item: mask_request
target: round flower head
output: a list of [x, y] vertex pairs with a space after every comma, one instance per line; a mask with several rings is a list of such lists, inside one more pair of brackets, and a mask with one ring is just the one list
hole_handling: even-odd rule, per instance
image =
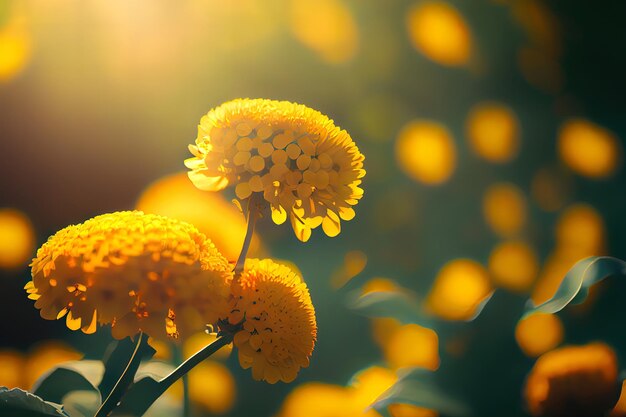
[[270, 207], [273, 221], [280, 225], [289, 217], [296, 236], [302, 241], [307, 241], [311, 234], [311, 230], [321, 225], [327, 236], [336, 236], [340, 231], [340, 220], [351, 220], [355, 214], [352, 206], [356, 205], [364, 192], [359, 186], [364, 175], [363, 164], [364, 157], [354, 143], [348, 133], [334, 125], [333, 121], [319, 112], [302, 105], [289, 102], [260, 99], [238, 99], [226, 103], [212, 110], [200, 120], [196, 144], [189, 147], [193, 157], [185, 161], [186, 166], [191, 169], [188, 176], [199, 189], [217, 191], [234, 184], [237, 197], [243, 201], [258, 193]]
[[613, 350], [605, 344], [595, 343], [587, 345], [565, 347], [551, 351], [541, 356], [537, 361], [529, 375], [526, 383], [525, 394], [528, 406], [532, 414], [536, 416], [565, 417], [581, 417], [602, 416], [612, 408], [618, 400], [621, 384], [618, 380], [618, 366], [616, 356]]
[[232, 274], [228, 263], [211, 242], [193, 226], [187, 223], [161, 216], [145, 214], [138, 210], [100, 215], [80, 224], [66, 227], [51, 237], [38, 251], [32, 263], [32, 280], [25, 287], [43, 318], [51, 320], [66, 317], [67, 326], [73, 330], [81, 329], [86, 333], [94, 333], [98, 323], [105, 324], [111, 323], [113, 336], [120, 339], [143, 331], [156, 338], [185, 336], [204, 329], [205, 324], [215, 322], [227, 311]]
[[268, 259], [247, 259], [244, 271], [239, 280], [233, 281], [233, 297], [228, 318], [229, 324], [236, 325], [243, 321], [242, 329], [235, 334], [234, 343], [238, 350], [239, 362], [244, 369], [252, 368], [253, 379], [275, 383], [280, 380], [290, 382], [294, 380], [300, 368], [307, 367], [315, 344], [317, 328], [314, 310], [307, 287], [300, 277], [289, 268]]

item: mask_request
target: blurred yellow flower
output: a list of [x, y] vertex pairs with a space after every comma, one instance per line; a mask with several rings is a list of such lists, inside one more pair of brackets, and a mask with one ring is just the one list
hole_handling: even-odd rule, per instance
[[299, 41], [316, 52], [326, 61], [332, 63], [340, 63], [345, 62], [353, 58], [358, 49], [359, 37], [358, 27], [350, 11], [341, 0], [290, 0], [290, 24], [292, 32]]
[[[185, 172], [166, 176], [157, 180], [144, 189], [137, 202], [135, 208], [146, 213], [161, 215], [191, 223], [209, 238], [227, 259], [234, 262], [237, 258], [241, 250], [246, 232], [245, 219], [232, 202], [228, 201], [219, 193], [209, 193], [203, 192], [194, 186]], [[260, 245], [259, 238], [255, 235], [248, 253], [254, 255]]]
[[317, 327], [314, 308], [306, 284], [289, 268], [268, 259], [247, 259], [243, 273], [238, 281], [233, 281], [233, 294], [228, 321], [234, 325], [243, 321], [243, 328], [234, 335], [234, 344], [238, 349], [239, 362], [244, 369], [252, 368], [253, 379], [275, 383], [280, 380], [290, 382], [295, 379], [300, 368], [307, 367], [316, 341]]
[[379, 415], [376, 411], [372, 410], [365, 411], [365, 407], [360, 407], [353, 399], [353, 389], [342, 386], [315, 382], [310, 382], [299, 386], [289, 393], [282, 405], [277, 417], [378, 417]]
[[379, 347], [384, 348], [384, 347], [392, 336], [402, 325], [400, 321], [394, 318], [388, 317], [379, 317], [371, 319], [372, 335], [374, 341]]
[[[231, 410], [235, 402], [236, 392], [236, 386], [234, 378], [228, 368], [224, 365], [218, 362], [211, 360], [205, 360], [193, 368], [188, 374], [189, 397], [192, 402], [200, 406], [211, 414], [223, 414]], [[173, 386], [173, 395], [178, 398], [182, 398], [182, 384], [178, 383]]]
[[11, 80], [22, 72], [30, 60], [32, 53], [32, 35], [27, 29], [24, 17], [17, 14], [9, 18], [9, 22], [0, 28], [0, 82], [6, 82]]
[[451, 66], [460, 66], [468, 63], [472, 55], [473, 43], [471, 32], [457, 9], [444, 1], [422, 1], [412, 6], [407, 15], [407, 27], [410, 39], [416, 49], [432, 60], [442, 65]]
[[536, 357], [556, 347], [563, 341], [564, 335], [564, 331], [562, 323], [558, 316], [552, 314], [536, 313], [522, 319], [518, 323], [515, 330], [515, 337], [518, 344], [522, 351], [529, 357]]
[[23, 389], [30, 390], [37, 379], [54, 367], [64, 362], [77, 360], [81, 359], [82, 355], [71, 347], [60, 341], [48, 340], [35, 345], [26, 355], [14, 350], [6, 349], [0, 351], [0, 386], [4, 386], [10, 388], [18, 387]]
[[335, 126], [333, 122], [319, 112], [302, 105], [289, 102], [261, 99], [238, 99], [226, 103], [212, 110], [201, 119], [195, 145], [190, 145], [189, 149], [194, 156], [184, 162], [190, 170], [189, 176], [193, 183], [202, 190], [217, 191], [234, 184], [236, 196], [243, 202], [257, 194], [264, 200], [263, 207], [269, 205], [274, 223], [282, 225], [289, 217], [296, 236], [302, 241], [310, 239], [311, 230], [321, 225], [327, 236], [336, 236], [340, 231], [340, 220], [351, 220], [355, 214], [352, 206], [356, 205], [364, 192], [359, 186], [364, 175], [363, 164], [364, 158], [347, 132]]
[[33, 227], [27, 216], [23, 213], [17, 210], [8, 208], [0, 209], [0, 269], [9, 269], [25, 267], [35, 248], [35, 235]]
[[618, 400], [621, 384], [618, 380], [618, 367], [616, 355], [609, 346], [599, 343], [593, 343], [582, 346], [573, 346], [557, 349], [544, 354], [536, 362], [527, 379], [525, 389], [525, 397], [531, 413], [536, 416], [567, 417], [578, 417], [601, 416], [610, 410]]
[[371, 292], [384, 291], [396, 291], [402, 288], [394, 281], [388, 278], [380, 277], [376, 277], [367, 281], [363, 286], [361, 290], [362, 294], [364, 295]]
[[416, 406], [409, 404], [403, 404], [399, 403], [389, 405], [388, 410], [391, 417], [435, 417], [439, 414], [434, 410], [432, 410]]
[[[184, 341], [182, 348], [183, 358], [186, 359], [192, 356], [199, 351], [210, 344], [212, 344], [218, 337], [216, 333], [199, 332], [191, 336]], [[228, 344], [211, 355], [211, 359], [216, 360], [228, 358], [232, 351], [232, 344]]]
[[519, 123], [515, 114], [510, 108], [499, 103], [492, 102], [478, 103], [471, 109], [466, 122], [466, 133], [473, 151], [478, 155], [491, 162], [498, 163], [504, 163], [509, 161], [518, 154], [519, 146]]
[[383, 347], [385, 358], [391, 368], [396, 369], [407, 367], [417, 367], [435, 370], [439, 367], [438, 336], [436, 332], [430, 329], [414, 324], [408, 324], [398, 327], [393, 331]]
[[603, 178], [612, 175], [617, 169], [621, 161], [621, 148], [618, 138], [610, 131], [598, 125], [583, 119], [573, 119], [564, 123], [561, 127], [558, 138], [558, 150], [560, 158], [573, 170], [581, 175], [592, 178]]
[[69, 226], [53, 235], [38, 251], [32, 263], [32, 280], [25, 287], [43, 318], [50, 320], [66, 317], [67, 326], [73, 330], [81, 329], [85, 333], [95, 333], [98, 323], [104, 324], [111, 323], [113, 337], [120, 339], [143, 331], [156, 338], [187, 336], [203, 329], [206, 323], [216, 322], [227, 310], [230, 282], [232, 275], [229, 264], [210, 241], [193, 226], [179, 220], [133, 211], [112, 213], [97, 216], [81, 224]]
[[532, 285], [538, 273], [539, 268], [537, 255], [531, 246], [526, 242], [519, 240], [512, 240], [500, 243], [492, 251], [489, 258], [488, 265], [494, 284], [512, 291], [520, 292], [527, 291]]
[[508, 183], [497, 183], [490, 186], [486, 191], [483, 197], [483, 213], [486, 222], [495, 233], [503, 237], [512, 237], [518, 235], [526, 224], [527, 218], [527, 213], [526, 200], [521, 190], [515, 185]]
[[44, 341], [33, 347], [30, 351], [23, 369], [26, 389], [31, 389], [36, 381], [43, 375], [54, 367], [64, 362], [80, 360], [83, 355], [62, 341], [53, 341]]
[[333, 288], [337, 289], [342, 287], [348, 283], [352, 279], [361, 273], [365, 268], [367, 264], [367, 256], [364, 252], [356, 250], [346, 252], [343, 265], [342, 265], [332, 273], [330, 281]]
[[487, 271], [483, 266], [474, 261], [466, 259], [456, 259], [443, 266], [437, 276], [426, 299], [426, 307], [433, 314], [448, 320], [467, 320], [473, 317], [481, 302], [492, 293], [492, 288]]
[[600, 214], [592, 206], [583, 203], [579, 203], [568, 206], [558, 218], [555, 232], [556, 236], [557, 249], [572, 255], [573, 258], [581, 258], [589, 256], [602, 254], [605, 248], [605, 227], [604, 222]]
[[395, 146], [395, 155], [399, 166], [410, 178], [428, 185], [434, 185], [442, 183], [449, 179], [454, 171], [456, 163], [456, 150], [452, 136], [444, 126], [438, 123], [424, 120], [414, 120], [404, 126], [398, 136]]
[[0, 386], [11, 388], [15, 388], [16, 387], [25, 389], [29, 388], [24, 382], [23, 373], [25, 362], [25, 357], [18, 351], [7, 349], [3, 349], [0, 353]]
[[[312, 382], [301, 385], [295, 388], [286, 398], [277, 417], [381, 417], [380, 413], [370, 407], [372, 403], [398, 380], [396, 374], [391, 370], [377, 366], [372, 366], [361, 371], [355, 375], [350, 385], [343, 386]], [[389, 414], [393, 417], [434, 417], [438, 414], [434, 411], [406, 404], [393, 404], [388, 407]]]
[[[372, 366], [354, 375], [352, 383], [354, 400], [360, 410], [362, 410], [364, 416], [370, 417], [370, 414], [366, 414], [365, 411], [374, 401], [394, 384], [398, 379], [397, 375], [391, 370], [377, 366]], [[406, 404], [393, 404], [388, 407], [389, 414], [393, 417], [429, 417], [438, 415], [435, 411]], [[372, 414], [372, 417], [381, 415], [373, 410], [367, 410], [367, 412]]]
[[533, 292], [532, 298], [535, 303], [541, 303], [550, 298], [556, 291], [569, 269], [579, 260], [586, 257], [604, 254], [606, 247], [606, 234], [604, 222], [601, 216], [592, 206], [578, 202], [568, 207], [562, 212], [557, 221], [555, 232], [556, 246], [555, 250], [547, 259], [540, 274]]

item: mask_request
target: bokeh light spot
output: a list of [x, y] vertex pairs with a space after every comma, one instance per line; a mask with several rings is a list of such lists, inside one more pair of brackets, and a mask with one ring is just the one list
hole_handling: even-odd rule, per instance
[[442, 318], [449, 320], [467, 320], [473, 317], [477, 308], [484, 299], [490, 295], [492, 289], [488, 274], [484, 267], [474, 261], [466, 259], [458, 259], [449, 262], [441, 268], [426, 300], [426, 305], [430, 312]]
[[471, 109], [466, 122], [466, 133], [473, 151], [478, 155], [491, 162], [498, 163], [504, 163], [509, 161], [517, 155], [519, 147], [519, 122], [514, 112], [508, 107], [498, 103], [479, 103]]
[[450, 132], [441, 124], [422, 120], [416, 120], [405, 125], [398, 136], [395, 147], [395, 156], [400, 167], [410, 178], [428, 185], [435, 185], [445, 182], [453, 173], [456, 163], [456, 148]]
[[562, 321], [556, 315], [540, 313], [536, 313], [524, 318], [518, 322], [515, 331], [515, 337], [518, 344], [522, 351], [529, 357], [536, 357], [558, 346], [563, 341], [564, 335], [564, 331]]
[[571, 258], [580, 258], [602, 254], [605, 246], [605, 229], [604, 222], [601, 215], [590, 205], [582, 203], [578, 203], [569, 207], [562, 213], [557, 222], [556, 227], [556, 237], [557, 249], [562, 253], [571, 254]]
[[621, 157], [621, 149], [617, 137], [610, 131], [598, 125], [583, 119], [574, 119], [566, 122], [561, 126], [558, 138], [558, 152], [560, 157], [565, 164], [578, 174], [591, 178], [604, 178], [613, 174], [619, 166]]
[[0, 352], [0, 385], [9, 388], [14, 388], [16, 387], [26, 389], [29, 388], [23, 384], [23, 371], [25, 363], [25, 359], [20, 352], [12, 350], [5, 349]]
[[27, 216], [23, 213], [14, 209], [6, 208], [0, 210], [0, 268], [5, 269], [11, 269], [25, 266], [34, 254], [35, 244], [35, 235], [33, 227]]
[[603, 220], [599, 213], [590, 205], [579, 203], [570, 206], [564, 210], [557, 221], [555, 232], [556, 236], [556, 249], [548, 258], [545, 263], [533, 292], [532, 298], [535, 305], [544, 302], [554, 295], [563, 279], [571, 267], [579, 260], [586, 257], [604, 254], [606, 243], [605, 228]]
[[25, 21], [21, 18], [17, 16], [0, 28], [0, 82], [7, 82], [13, 79], [24, 70], [30, 60], [32, 52], [32, 41], [31, 36], [25, 26]]
[[[242, 246], [246, 230], [245, 218], [234, 205], [229, 202], [219, 193], [206, 192], [199, 190], [194, 186], [185, 173], [178, 173], [161, 178], [149, 185], [141, 194], [136, 204], [136, 209], [146, 213], [162, 215], [188, 222], [195, 226], [210, 239], [227, 259], [233, 261], [237, 259]], [[254, 254], [259, 248], [260, 244], [258, 239], [255, 235], [252, 242], [251, 253]]]
[[512, 291], [521, 292], [528, 290], [533, 283], [537, 275], [539, 266], [537, 256], [534, 250], [527, 242], [516, 240], [499, 243], [490, 254], [488, 265], [493, 281], [495, 285]]
[[457, 9], [445, 2], [437, 1], [430, 1], [417, 3], [407, 13], [407, 28], [410, 39], [416, 49], [435, 62], [448, 66], [458, 66], [466, 64], [472, 55], [472, 35], [465, 21]]
[[291, 28], [296, 38], [303, 44], [319, 54], [321, 58], [330, 63], [341, 63], [350, 60], [357, 52], [359, 40], [358, 26], [351, 12], [341, 0], [291, 0], [290, 18]]
[[425, 368], [431, 370], [435, 370], [439, 367], [438, 337], [436, 332], [430, 329], [414, 324], [407, 324], [396, 329], [391, 335], [384, 347], [384, 355], [391, 368], [397, 369], [407, 367], [416, 367]]
[[345, 254], [343, 265], [334, 272], [331, 277], [331, 284], [333, 288], [337, 289], [342, 287], [346, 284], [353, 278], [360, 274], [365, 268], [367, 264], [367, 256], [363, 251], [353, 250]]
[[527, 217], [527, 213], [526, 200], [521, 190], [515, 185], [508, 183], [497, 183], [488, 188], [483, 197], [483, 213], [486, 222], [495, 233], [503, 237], [511, 237], [517, 235], [525, 225]]

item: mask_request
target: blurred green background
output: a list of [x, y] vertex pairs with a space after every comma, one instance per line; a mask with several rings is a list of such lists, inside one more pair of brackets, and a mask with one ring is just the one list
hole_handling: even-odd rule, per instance
[[[236, 382], [236, 399], [227, 416], [274, 416], [288, 392], [305, 381], [345, 384], [358, 369], [386, 360], [372, 337], [370, 322], [346, 308], [347, 296], [373, 277], [385, 277], [426, 297], [445, 263], [462, 257], [476, 261], [489, 281], [485, 290], [469, 278], [452, 297], [470, 305], [492, 287], [504, 287], [521, 298], [547, 299], [575, 260], [592, 255], [626, 256], [626, 201], [622, 138], [626, 135], [626, 32], [623, 28], [626, 5], [621, 2], [592, 3], [560, 0], [484, 0], [464, 1], [408, 0], [231, 0], [148, 1], [0, 0], [0, 317], [0, 349], [11, 358], [31, 352], [44, 340], [61, 340], [89, 357], [100, 358], [108, 340], [107, 329], [90, 336], [72, 332], [61, 323], [41, 320], [22, 288], [29, 278], [28, 264], [37, 246], [56, 230], [105, 212], [132, 209], [147, 186], [162, 177], [182, 172], [201, 115], [225, 101], [240, 97], [290, 100], [320, 110], [349, 132], [366, 158], [365, 196], [356, 207], [357, 215], [334, 240], [317, 231], [306, 245], [298, 241], [288, 227], [263, 222], [258, 230], [261, 252], [296, 263], [308, 283], [317, 312], [320, 337], [310, 365], [292, 385], [254, 382], [232, 356], [226, 363]], [[207, 218], [218, 214], [192, 190], [176, 192], [162, 192], [151, 205], [158, 212], [160, 199], [183, 213], [190, 205], [207, 204]], [[505, 329], [523, 376], [533, 364], [514, 343], [515, 324], [502, 311], [488, 326]], [[208, 231], [224, 240], [241, 229]], [[565, 333], [581, 343], [599, 336]], [[520, 397], [521, 387], [504, 387], [512, 398]], [[436, 314], [446, 316], [445, 306], [437, 311], [434, 290], [430, 299]], [[497, 260], [498, 245], [514, 242]], [[618, 314], [619, 298], [606, 307]]]

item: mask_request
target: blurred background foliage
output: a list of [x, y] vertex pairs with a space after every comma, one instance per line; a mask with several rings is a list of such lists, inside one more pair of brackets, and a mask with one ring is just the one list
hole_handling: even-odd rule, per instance
[[[354, 404], [367, 405], [397, 378], [392, 371], [409, 365], [434, 370], [440, 366], [440, 351], [475, 365], [490, 359], [493, 369], [514, 370], [507, 384], [492, 380], [482, 400], [501, 398], [487, 412], [521, 398], [522, 380], [538, 355], [562, 343], [582, 343], [601, 338], [615, 344], [625, 343], [617, 328], [622, 300], [603, 287], [592, 291], [590, 301], [561, 316], [532, 316], [518, 323], [508, 303], [465, 332], [430, 329], [389, 318], [365, 319], [346, 308], [349, 293], [406, 287], [432, 315], [453, 322], [470, 318], [480, 302], [497, 287], [516, 300], [546, 301], [553, 294], [567, 271], [579, 258], [594, 255], [626, 256], [623, 138], [626, 134], [626, 64], [623, 2], [591, 3], [559, 0], [318, 0], [154, 1], [0, 0], [0, 315], [0, 385], [28, 387], [51, 365], [80, 357], [100, 358], [108, 340], [104, 331], [91, 336], [70, 332], [62, 323], [43, 322], [22, 289], [30, 274], [27, 266], [37, 246], [58, 229], [105, 212], [135, 208], [189, 220], [212, 238], [231, 261], [237, 257], [245, 229], [243, 219], [228, 198], [197, 191], [181, 172], [200, 117], [211, 108], [235, 97], [262, 97], [300, 102], [323, 112], [350, 133], [366, 157], [365, 197], [356, 208], [357, 215], [334, 240], [315, 232], [308, 244], [299, 243], [287, 227], [261, 223], [253, 252], [291, 261], [300, 269], [311, 290], [319, 324], [319, 341], [310, 367], [292, 385], [256, 383], [229, 358], [208, 363], [190, 376], [198, 415], [214, 413], [236, 416], [303, 416], [308, 402], [340, 404], [348, 388], [358, 387]], [[495, 377], [490, 372], [454, 374], [442, 362], [440, 375], [453, 385]], [[431, 411], [396, 408], [393, 416], [433, 415]], [[524, 415], [523, 407], [509, 404], [508, 415]], [[161, 360], [173, 357], [161, 346]], [[351, 380], [356, 372], [376, 363]]]

